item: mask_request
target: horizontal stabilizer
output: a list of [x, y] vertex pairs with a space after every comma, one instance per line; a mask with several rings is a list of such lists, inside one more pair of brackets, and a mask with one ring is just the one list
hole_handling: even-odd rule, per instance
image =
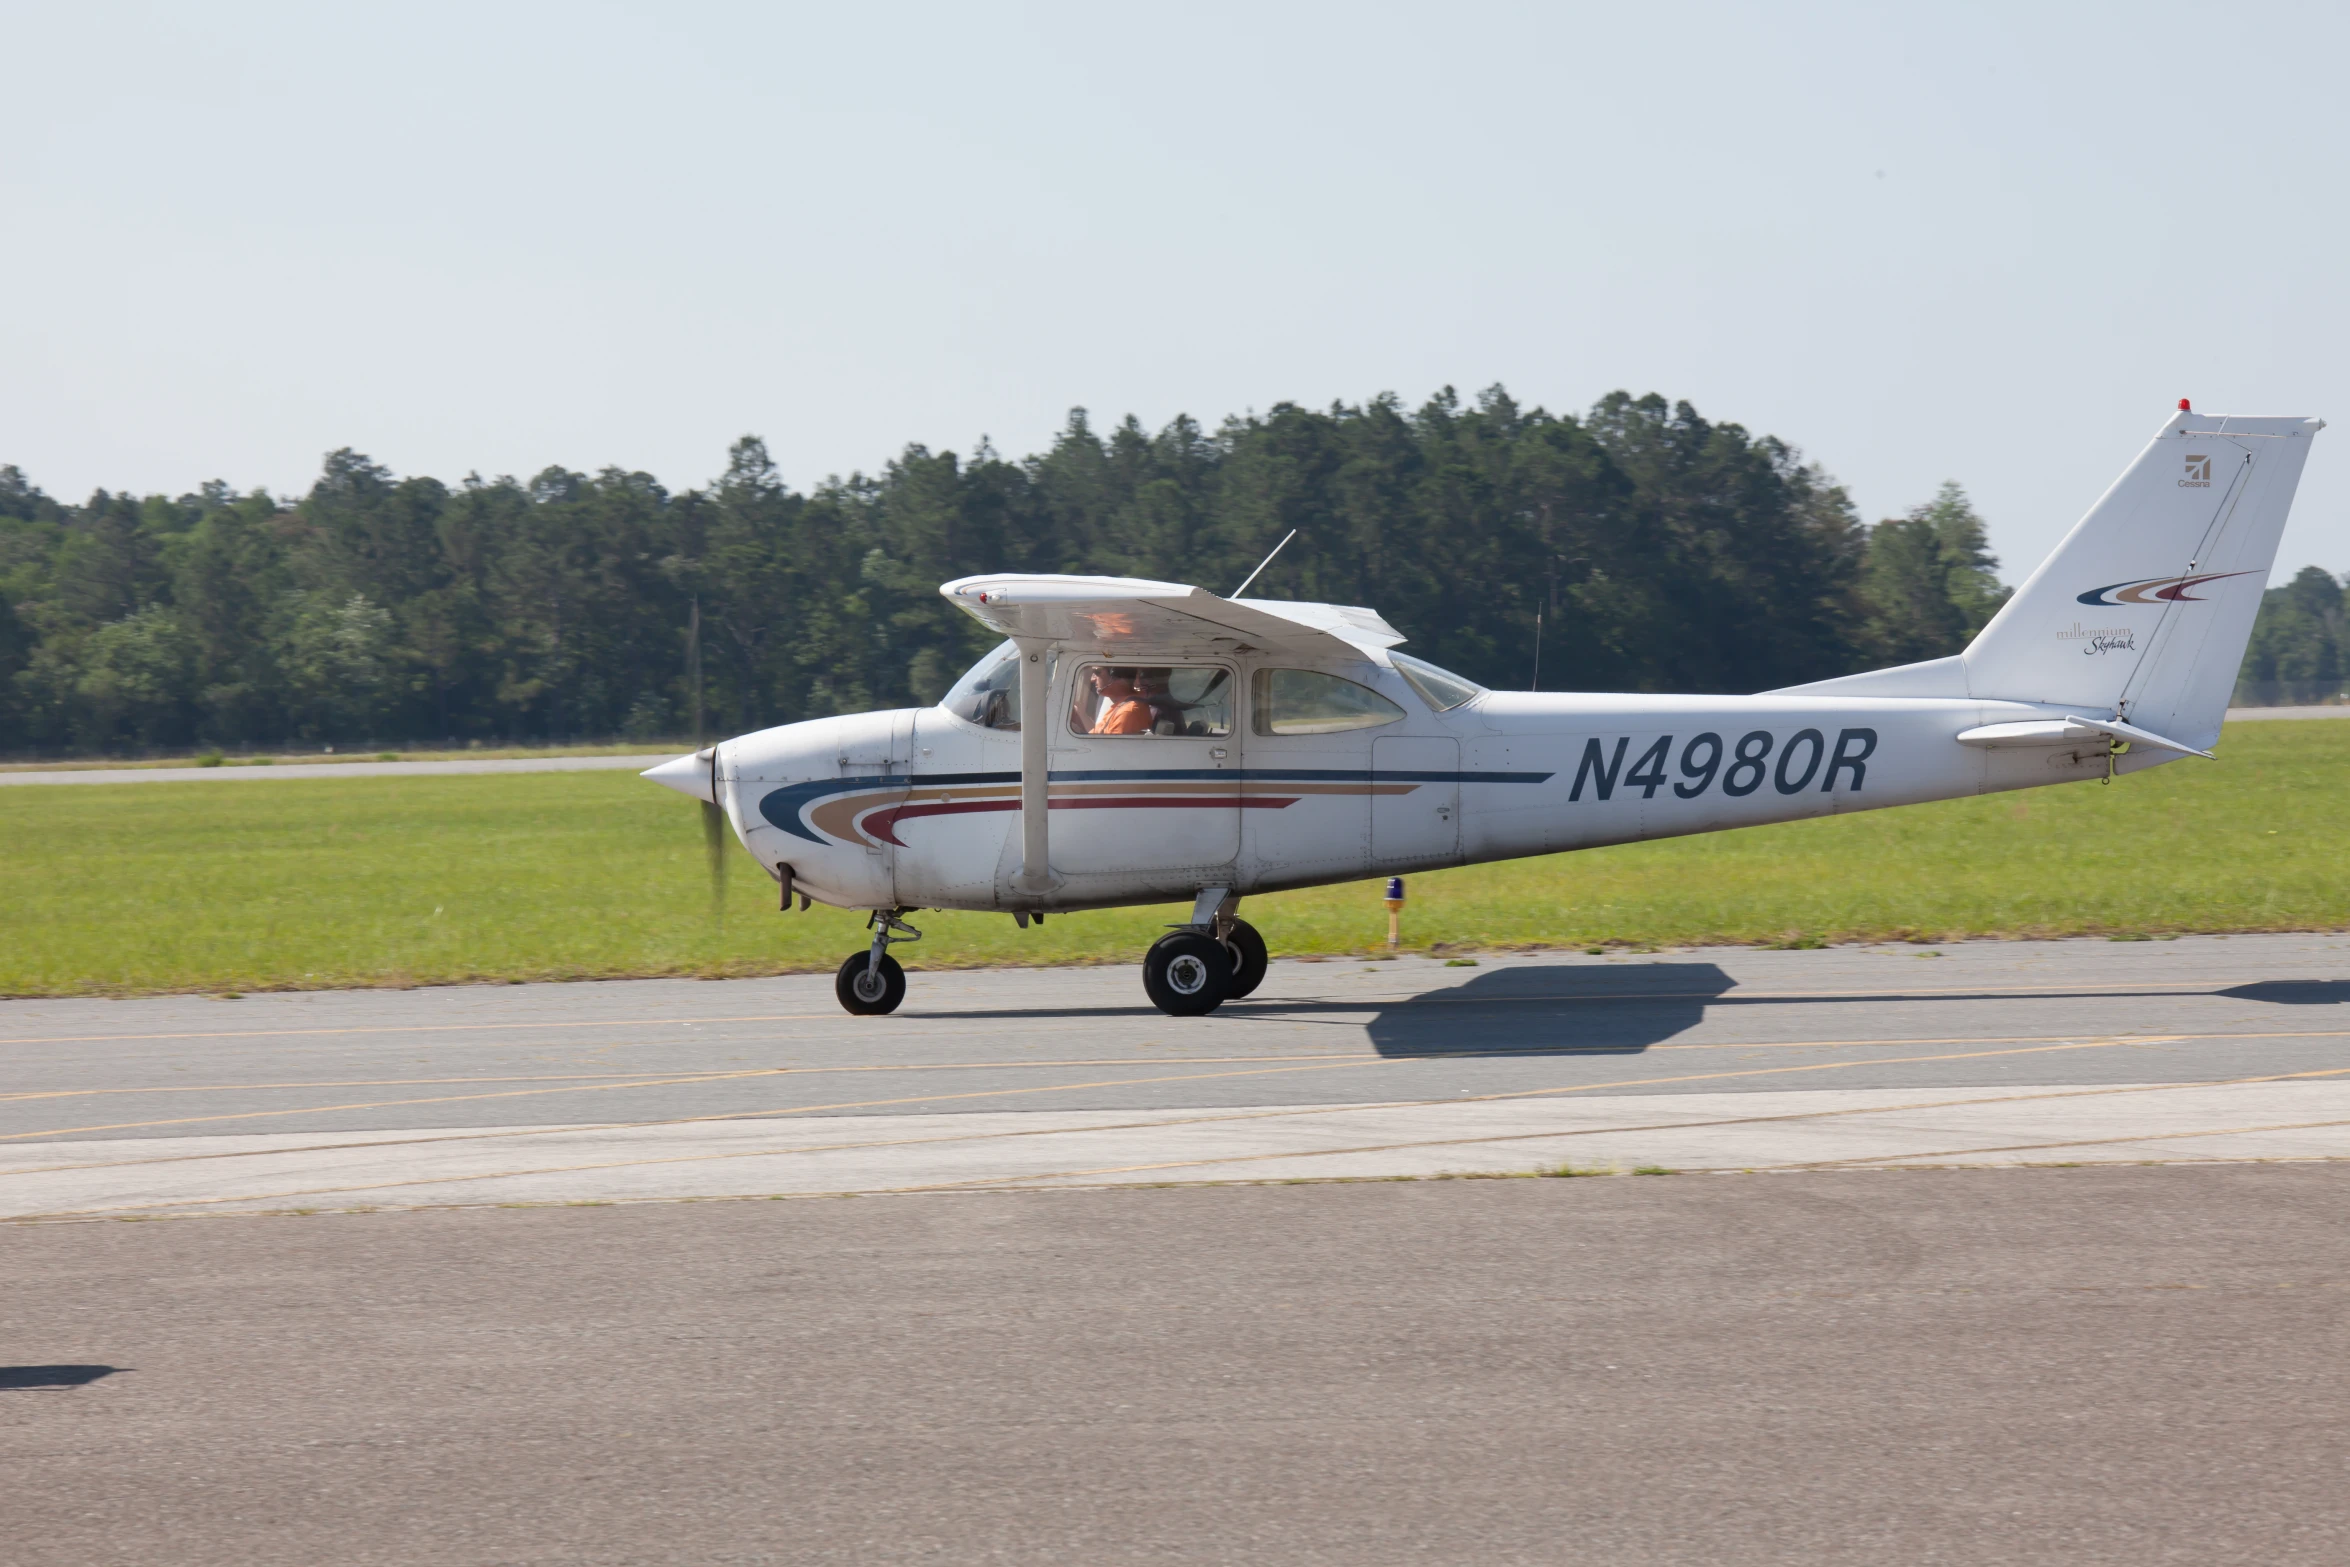
[[2104, 737], [2216, 760], [2214, 754], [2121, 721], [2067, 716], [2059, 719], [1996, 723], [1963, 731], [1955, 737], [1960, 743], [1982, 748], [1998, 748], [2076, 743]]

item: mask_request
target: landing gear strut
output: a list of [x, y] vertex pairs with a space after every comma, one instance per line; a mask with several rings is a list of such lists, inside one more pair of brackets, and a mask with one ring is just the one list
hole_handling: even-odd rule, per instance
[[1146, 993], [1156, 1007], [1172, 1016], [1201, 1016], [1225, 1002], [1251, 994], [1265, 977], [1269, 960], [1265, 943], [1255, 928], [1235, 915], [1239, 898], [1225, 889], [1213, 888], [1199, 893], [1190, 923], [1172, 929], [1149, 949], [1142, 968]]
[[881, 1015], [893, 1012], [903, 1001], [907, 987], [903, 968], [886, 950], [894, 942], [918, 941], [923, 934], [902, 919], [907, 909], [874, 910], [868, 922], [874, 933], [870, 948], [845, 960], [836, 974], [836, 997], [847, 1012], [858, 1015]]

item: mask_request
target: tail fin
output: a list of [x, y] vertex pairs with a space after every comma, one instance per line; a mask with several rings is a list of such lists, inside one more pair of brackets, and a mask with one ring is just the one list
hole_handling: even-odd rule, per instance
[[2309, 447], [2323, 421], [2293, 417], [2198, 416], [2183, 407], [1960, 655], [1796, 688], [1818, 694], [1960, 696], [2048, 703], [2117, 718], [2203, 749], [2216, 741]]

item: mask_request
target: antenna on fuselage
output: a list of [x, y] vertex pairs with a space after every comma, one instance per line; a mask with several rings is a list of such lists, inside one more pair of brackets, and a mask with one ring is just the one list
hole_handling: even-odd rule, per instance
[[1299, 530], [1294, 528], [1272, 549], [1258, 567], [1227, 597], [1237, 599], [1254, 582]]

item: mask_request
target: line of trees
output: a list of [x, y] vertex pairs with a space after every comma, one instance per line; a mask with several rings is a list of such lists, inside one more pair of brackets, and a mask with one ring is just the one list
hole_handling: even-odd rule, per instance
[[731, 732], [833, 712], [935, 700], [989, 639], [936, 595], [937, 583], [975, 571], [1022, 570], [1132, 574], [1229, 589], [1292, 527], [1301, 531], [1255, 592], [1375, 606], [1427, 657], [1495, 686], [1525, 686], [1540, 613], [1546, 688], [1745, 692], [1956, 650], [2004, 600], [1982, 524], [1955, 483], [1903, 517], [1864, 525], [1842, 489], [1789, 445], [1658, 397], [1612, 394], [1579, 418], [1521, 406], [1498, 386], [1466, 401], [1447, 390], [1413, 410], [1391, 396], [1319, 410], [1285, 404], [1208, 429], [1186, 417], [1150, 432], [1131, 418], [1103, 432], [1079, 409], [1046, 451], [1023, 459], [908, 448], [879, 472], [791, 489], [757, 437], [736, 442], [721, 476], [679, 493], [641, 472], [548, 470], [530, 479], [399, 477], [352, 449], [332, 453], [308, 494], [290, 500], [215, 484], [177, 498], [99, 492], [78, 506], [51, 500], [14, 467], [0, 468], [0, 752], [45, 754], [214, 745], [679, 736], [689, 727], [686, 629], [698, 610], [711, 727]]
[[2346, 656], [2345, 591], [2350, 579], [2339, 580], [2317, 566], [2303, 567], [2288, 583], [2267, 590], [2240, 675], [2236, 695], [2238, 705], [2288, 705], [2338, 703], [2350, 698], [2350, 656]]

